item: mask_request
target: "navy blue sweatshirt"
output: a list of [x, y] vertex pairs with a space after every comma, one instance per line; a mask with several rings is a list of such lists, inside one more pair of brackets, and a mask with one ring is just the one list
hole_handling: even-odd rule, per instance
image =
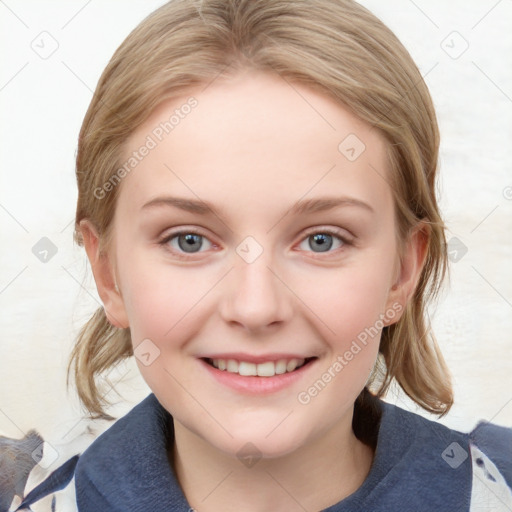
[[[328, 508], [324, 512], [352, 512], [361, 511], [384, 512], [410, 511], [419, 512], [468, 512], [489, 510], [495, 512], [512, 511], [512, 429], [481, 421], [470, 433], [459, 432], [396, 406], [375, 398], [379, 419], [375, 436], [375, 456], [369, 474], [358, 490], [340, 502]], [[150, 395], [96, 439], [80, 457], [75, 472], [75, 483], [78, 512], [188, 512], [192, 510], [179, 485], [167, 455], [174, 439], [172, 416], [162, 407], [154, 395]]]

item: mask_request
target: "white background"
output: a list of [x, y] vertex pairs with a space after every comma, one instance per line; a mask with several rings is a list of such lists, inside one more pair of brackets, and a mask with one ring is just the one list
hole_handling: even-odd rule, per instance
[[[0, 282], [0, 377], [0, 433], [17, 438], [35, 427], [48, 439], [74, 438], [83, 430], [82, 414], [74, 391], [66, 389], [66, 365], [76, 332], [99, 304], [83, 250], [73, 246], [72, 236], [76, 196], [74, 161], [79, 129], [98, 79], [115, 49], [144, 16], [163, 3], [159, 0], [118, 1], [80, 0], [66, 1], [4, 0], [0, 2], [0, 33], [2, 53], [0, 76], [0, 177], [0, 217], [1, 239]], [[451, 1], [363, 0], [364, 4], [391, 27], [409, 50], [428, 82], [437, 109], [442, 137], [440, 194], [443, 213], [449, 229], [448, 238], [457, 237], [468, 249], [463, 258], [451, 265], [451, 281], [432, 316], [432, 323], [453, 376], [456, 402], [451, 412], [439, 421], [466, 432], [481, 418], [512, 427], [512, 65], [512, 0]], [[149, 393], [132, 360], [116, 369], [108, 379], [122, 382], [107, 397], [115, 403], [113, 414], [122, 415]], [[44, 264], [31, 251], [42, 237], [49, 237], [58, 252]], [[400, 395], [391, 394], [389, 400], [428, 416]], [[44, 60], [34, 50], [44, 37], [46, 51], [55, 45], [56, 51]]]

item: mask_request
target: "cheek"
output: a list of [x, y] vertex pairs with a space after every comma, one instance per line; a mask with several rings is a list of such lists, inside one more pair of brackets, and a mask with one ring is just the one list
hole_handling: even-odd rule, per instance
[[332, 410], [332, 404], [336, 403], [339, 411], [345, 410], [356, 398], [367, 382], [377, 359], [386, 306], [387, 292], [389, 288], [392, 262], [389, 262], [389, 274], [386, 267], [370, 266], [363, 265], [340, 270], [334, 273], [317, 276], [315, 290], [303, 299], [319, 317], [312, 320], [324, 341], [328, 363], [319, 367], [318, 371], [297, 396], [298, 403], [307, 407], [310, 412], [317, 411], [319, 415]]
[[132, 253], [129, 258], [125, 259], [119, 267], [119, 271], [122, 278], [122, 287], [124, 303], [129, 320], [134, 346], [145, 337], [156, 341], [169, 337], [174, 330], [179, 328], [181, 323], [180, 319], [185, 319], [194, 306], [205, 292], [202, 280], [185, 269], [167, 266], [160, 261], [155, 261], [143, 255], [139, 258], [136, 253]]
[[[179, 382], [186, 387], [190, 387], [190, 382], [180, 372], [192, 375], [193, 367], [187, 366], [190, 362], [184, 361], [179, 352], [185, 348], [188, 342], [196, 337], [201, 326], [198, 316], [201, 312], [202, 300], [215, 283], [211, 275], [202, 279], [196, 274], [192, 277], [193, 272], [156, 263], [151, 264], [135, 258], [125, 268], [129, 277], [126, 281], [125, 305], [129, 320], [131, 336], [137, 363], [142, 376], [152, 390], [159, 396], [173, 396], [172, 401], [168, 405], [175, 409], [186, 405]], [[151, 353], [151, 360], [148, 364], [136, 355], [142, 351]], [[181, 376], [176, 380], [178, 372]]]
[[[298, 294], [306, 305], [310, 306], [325, 328], [324, 333], [326, 338], [339, 340], [345, 343], [357, 336], [361, 332], [376, 325], [380, 326], [379, 320], [385, 312], [392, 275], [392, 263], [391, 258], [386, 262], [355, 265], [326, 272], [317, 272], [311, 276], [308, 282], [304, 281]], [[311, 287], [313, 281], [315, 286]]]

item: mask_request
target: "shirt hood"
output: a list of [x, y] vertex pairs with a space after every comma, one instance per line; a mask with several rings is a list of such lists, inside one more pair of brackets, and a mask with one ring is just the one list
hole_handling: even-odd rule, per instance
[[[374, 461], [366, 479], [357, 491], [337, 504], [327, 508], [324, 512], [354, 512], [364, 510], [383, 512], [396, 510], [468, 512], [472, 475], [469, 451], [469, 435], [451, 429], [396, 406], [375, 398], [381, 413], [381, 418]], [[154, 394], [150, 395], [96, 439], [80, 457], [75, 473], [75, 486], [79, 512], [161, 512], [165, 510], [176, 512], [190, 512], [191, 508], [180, 487], [167, 455], [174, 436], [172, 416], [161, 406]]]

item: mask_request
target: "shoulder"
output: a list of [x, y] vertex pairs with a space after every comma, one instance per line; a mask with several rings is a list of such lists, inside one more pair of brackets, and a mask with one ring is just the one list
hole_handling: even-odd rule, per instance
[[[380, 400], [381, 417], [374, 462], [366, 480], [353, 502], [359, 504], [363, 503], [368, 510], [389, 510], [404, 507], [411, 510], [424, 511], [476, 512], [482, 510], [502, 511], [512, 509], [512, 500], [508, 508], [503, 508], [502, 500], [507, 504], [511, 490], [511, 452], [512, 430], [482, 421], [471, 432], [461, 432], [421, 415]], [[484, 508], [478, 508], [480, 503], [485, 503]]]
[[[443, 475], [451, 487], [456, 483], [460, 489], [466, 489], [464, 496], [460, 495], [459, 499], [468, 500], [468, 510], [472, 512], [492, 510], [498, 512], [512, 510], [512, 428], [498, 425], [487, 421], [479, 421], [475, 428], [467, 433], [455, 430], [416, 414], [398, 408], [394, 411], [396, 420], [403, 424], [404, 429], [416, 432], [415, 436], [424, 447], [419, 448], [412, 444], [412, 453], [422, 458], [425, 469], [430, 468], [433, 476], [438, 481], [434, 486], [437, 490], [442, 484], [439, 479]], [[440, 463], [430, 464], [433, 460], [430, 455], [439, 455], [445, 465]]]
[[501, 426], [485, 421], [480, 421], [474, 429], [470, 432], [469, 436], [471, 445], [477, 447], [489, 457], [493, 459], [500, 471], [505, 477], [508, 484], [512, 487], [512, 427]]
[[112, 473], [112, 468], [123, 466], [127, 456], [136, 452], [138, 447], [143, 443], [146, 447], [156, 441], [159, 430], [155, 430], [155, 420], [160, 412], [156, 398], [151, 394], [145, 399], [112, 425], [92, 442], [80, 457], [77, 466], [75, 475], [77, 479], [83, 477], [98, 475], [107, 476]]
[[173, 433], [171, 416], [159, 403], [155, 396], [151, 394], [97, 438], [81, 456], [76, 467], [75, 478], [76, 499], [80, 511], [89, 512], [100, 510], [118, 511], [135, 510], [143, 510], [147, 512], [158, 510], [162, 503], [180, 503], [184, 502], [168, 460], [169, 441]]
[[472, 489], [472, 507], [471, 512], [479, 510], [495, 510], [496, 512], [512, 510], [512, 428], [501, 426], [481, 420], [469, 435], [469, 448], [471, 453], [473, 482]]

